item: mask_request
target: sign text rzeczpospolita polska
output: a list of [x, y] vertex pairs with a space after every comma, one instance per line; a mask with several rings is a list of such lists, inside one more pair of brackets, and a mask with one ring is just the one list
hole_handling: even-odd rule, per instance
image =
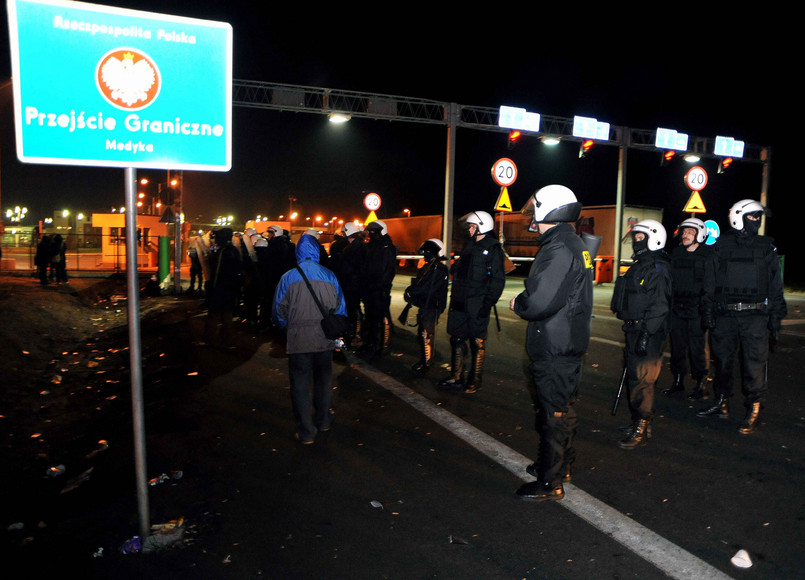
[[[33, 125], [67, 131], [71, 133], [78, 131], [115, 131], [118, 126], [118, 118], [108, 115], [104, 116], [102, 112], [88, 114], [84, 111], [55, 112], [39, 111], [35, 106], [25, 106], [25, 125]], [[95, 22], [78, 20], [55, 16], [53, 20], [53, 27], [57, 29], [88, 34], [94, 36], [100, 34], [118, 37], [146, 39], [156, 38], [157, 40], [189, 44], [196, 44], [196, 36], [182, 31], [169, 31], [159, 28], [155, 35], [152, 30], [138, 26], [123, 27]], [[133, 133], [170, 134], [193, 136], [223, 137], [224, 125], [186, 121], [178, 117], [172, 120], [157, 120], [143, 119], [138, 113], [130, 113], [123, 120], [123, 127]], [[153, 152], [153, 145], [141, 142], [119, 142], [115, 139], [106, 139], [106, 149]]]

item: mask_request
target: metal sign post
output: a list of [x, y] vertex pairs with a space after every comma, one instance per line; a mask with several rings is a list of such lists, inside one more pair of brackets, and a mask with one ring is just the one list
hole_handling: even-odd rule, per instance
[[147, 536], [150, 530], [149, 509], [146, 469], [144, 411], [142, 387], [141, 348], [138, 265], [137, 260], [137, 211], [136, 170], [132, 168], [125, 168], [126, 244], [126, 261], [128, 304], [127, 310], [129, 334], [129, 345], [131, 377], [131, 386], [137, 495], [140, 526], [140, 532], [143, 537]]

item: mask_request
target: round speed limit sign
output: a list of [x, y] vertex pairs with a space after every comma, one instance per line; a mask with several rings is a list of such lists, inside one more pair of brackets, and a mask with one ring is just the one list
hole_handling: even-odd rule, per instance
[[516, 166], [512, 160], [507, 158], [500, 158], [494, 165], [492, 169], [492, 176], [495, 182], [502, 187], [507, 187], [513, 184], [517, 177], [517, 170]]
[[367, 210], [372, 211], [376, 211], [381, 205], [381, 199], [379, 195], [375, 193], [370, 193], [365, 196], [364, 200], [364, 204]]
[[701, 191], [707, 185], [708, 177], [706, 172], [701, 166], [694, 166], [689, 170], [685, 176], [686, 185], [693, 191]]

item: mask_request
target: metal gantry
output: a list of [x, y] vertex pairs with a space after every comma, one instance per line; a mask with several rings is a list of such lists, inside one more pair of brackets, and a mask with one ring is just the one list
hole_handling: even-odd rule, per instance
[[[451, 226], [452, 218], [456, 131], [458, 127], [507, 133], [509, 129], [500, 127], [498, 123], [499, 109], [466, 105], [417, 98], [245, 80], [233, 80], [233, 106], [321, 114], [343, 113], [351, 117], [445, 125], [448, 129], [447, 142], [447, 160], [445, 174], [445, 215], [443, 221], [443, 241], [449, 254], [452, 236]], [[654, 145], [656, 131], [636, 129], [620, 126], [610, 126], [610, 139], [598, 144], [618, 146], [620, 150], [616, 208], [622, 210], [626, 177], [626, 152], [629, 148], [657, 152], [666, 151]], [[540, 133], [523, 132], [531, 135], [557, 137], [563, 140], [580, 142], [584, 139], [573, 136], [574, 119], [545, 115], [540, 115]], [[763, 164], [763, 176], [760, 200], [765, 206], [767, 200], [771, 149], [765, 146], [745, 144], [742, 160]], [[693, 147], [688, 151], [704, 158], [721, 158], [714, 154], [715, 138], [692, 137], [688, 138]], [[622, 236], [620, 220], [616, 218], [615, 231], [615, 264], [619, 263], [620, 240]]]

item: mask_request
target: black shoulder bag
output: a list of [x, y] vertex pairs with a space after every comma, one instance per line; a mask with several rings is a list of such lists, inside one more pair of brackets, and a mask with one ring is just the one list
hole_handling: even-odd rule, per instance
[[327, 312], [324, 308], [301, 267], [298, 264], [296, 267], [306, 284], [323, 317], [321, 321], [321, 326], [326, 338], [333, 340], [341, 338], [347, 334], [350, 327], [348, 317], [335, 313], [335, 308]]

